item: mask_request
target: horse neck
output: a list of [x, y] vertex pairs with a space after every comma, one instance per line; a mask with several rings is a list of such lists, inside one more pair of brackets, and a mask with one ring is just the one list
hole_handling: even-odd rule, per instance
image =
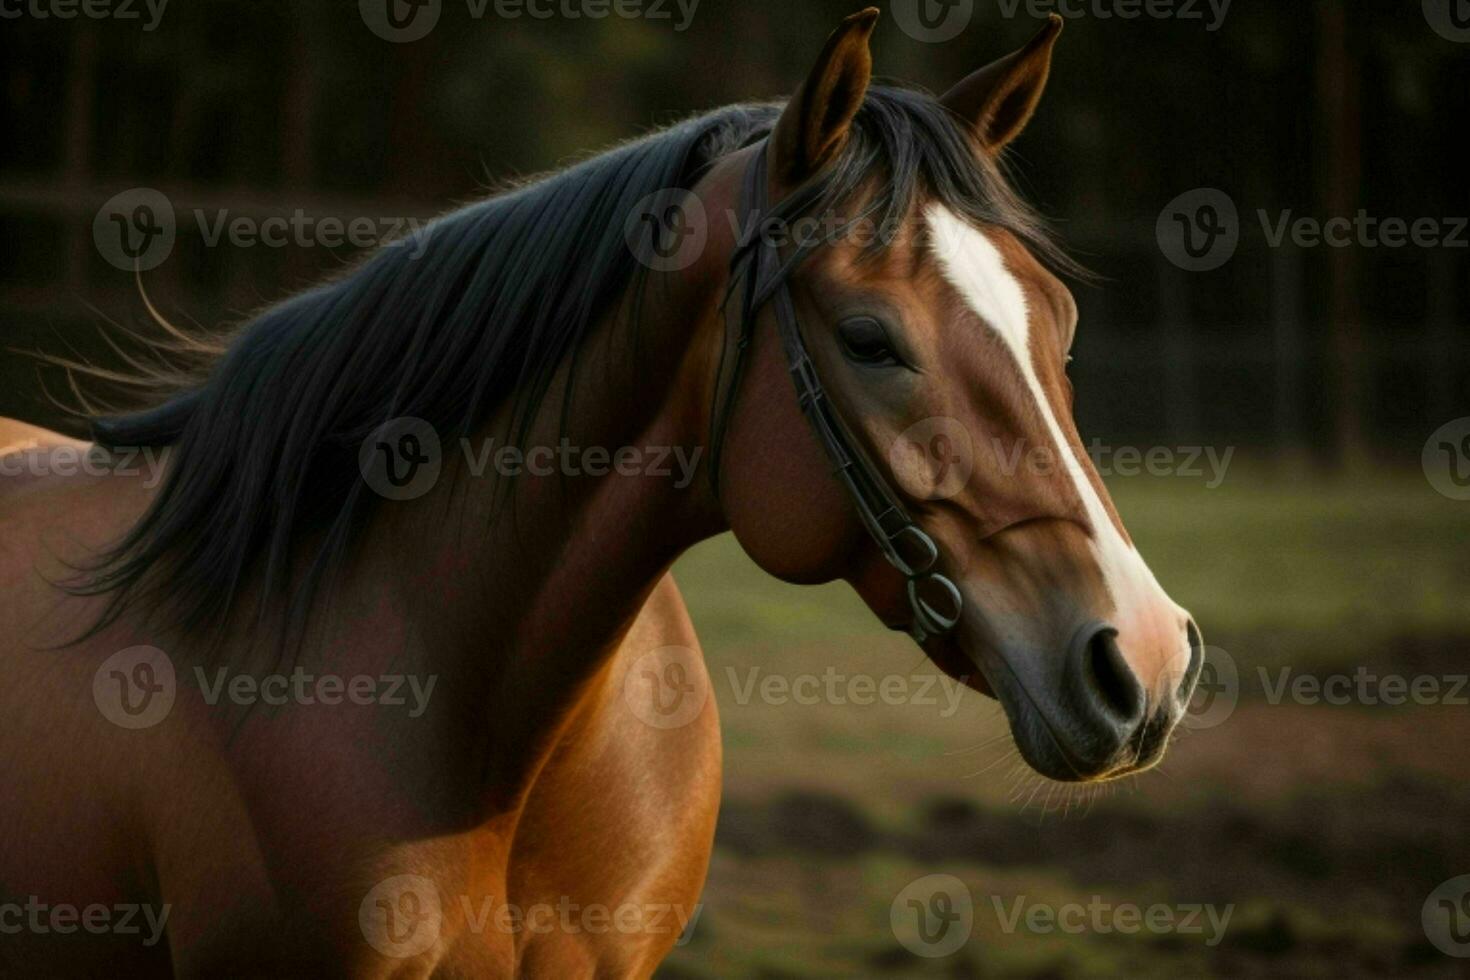
[[[454, 487], [448, 508], [432, 494], [391, 522], [377, 550], [376, 583], [393, 591], [390, 605], [406, 617], [405, 634], [416, 636], [425, 669], [457, 681], [438, 689], [466, 692], [458, 710], [476, 725], [490, 809], [513, 807], [563, 726], [667, 569], [684, 549], [726, 527], [709, 483], [708, 428], [724, 325], [719, 310], [729, 249], [713, 235], [705, 255], [689, 270], [648, 278], [636, 327], [623, 315], [607, 317], [587, 339], [577, 357], [559, 371], [520, 450], [567, 448], [582, 471], [594, 446], [614, 458], [621, 447], [638, 451], [643, 466], [668, 472], [540, 475], [524, 472], [507, 482], [495, 473], [494, 452], [507, 447], [505, 414], [468, 440], [444, 447], [446, 480]], [[696, 464], [688, 485], [674, 449]], [[626, 297], [619, 310], [636, 308]]]

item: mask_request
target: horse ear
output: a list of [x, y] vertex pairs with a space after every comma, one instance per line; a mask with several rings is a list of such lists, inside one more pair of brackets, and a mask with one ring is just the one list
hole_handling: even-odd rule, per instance
[[1022, 48], [972, 73], [941, 97], [941, 103], [973, 126], [982, 147], [990, 154], [997, 154], [1023, 131], [1039, 101], [1048, 79], [1053, 46], [1063, 27], [1063, 19], [1053, 12], [1044, 28]]
[[878, 9], [870, 7], [846, 17], [828, 39], [809, 76], [787, 104], [772, 133], [769, 164], [772, 181], [790, 188], [798, 185], [817, 172], [844, 145], [850, 125], [862, 103], [870, 81], [872, 64], [868, 41], [879, 17]]

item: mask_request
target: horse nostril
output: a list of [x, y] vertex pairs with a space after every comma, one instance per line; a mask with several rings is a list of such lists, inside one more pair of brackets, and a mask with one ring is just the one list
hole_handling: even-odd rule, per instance
[[1112, 719], [1121, 724], [1131, 726], [1139, 722], [1145, 713], [1146, 696], [1142, 686], [1123, 656], [1117, 644], [1117, 630], [1109, 626], [1102, 625], [1095, 628], [1080, 645], [1081, 662], [1079, 666], [1093, 697], [1093, 703]]
[[1177, 696], [1180, 704], [1187, 705], [1192, 698], [1196, 684], [1202, 671], [1204, 657], [1202, 635], [1195, 622], [1190, 618], [1187, 623], [1186, 631], [1190, 649], [1190, 660], [1184, 676], [1178, 688]]

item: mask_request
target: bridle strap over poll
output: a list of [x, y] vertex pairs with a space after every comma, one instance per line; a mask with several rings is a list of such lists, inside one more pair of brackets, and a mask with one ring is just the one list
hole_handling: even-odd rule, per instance
[[799, 403], [870, 535], [887, 560], [906, 577], [907, 594], [914, 617], [909, 631], [916, 641], [949, 633], [957, 624], [964, 602], [954, 582], [936, 570], [940, 556], [936, 543], [910, 516], [895, 492], [858, 446], [827, 397], [804, 341], [788, 277], [821, 243], [815, 240], [799, 241], [784, 259], [766, 229], [785, 223], [786, 228], [824, 196], [824, 184], [810, 181], [772, 207], [768, 206], [767, 171], [767, 142], [762, 143], [746, 172], [741, 203], [741, 238], [731, 258], [731, 295], [738, 287], [741, 299], [733, 369], [723, 407], [715, 416], [713, 476], [718, 493], [720, 448], [730, 401], [736, 396], [747, 351], [760, 310], [771, 303]]

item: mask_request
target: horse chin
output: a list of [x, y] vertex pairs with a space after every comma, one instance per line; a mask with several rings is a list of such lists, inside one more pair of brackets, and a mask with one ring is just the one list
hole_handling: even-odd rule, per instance
[[921, 646], [930, 659], [945, 675], [989, 698], [998, 699], [989, 682], [971, 658], [965, 654], [953, 635], [927, 638]]

